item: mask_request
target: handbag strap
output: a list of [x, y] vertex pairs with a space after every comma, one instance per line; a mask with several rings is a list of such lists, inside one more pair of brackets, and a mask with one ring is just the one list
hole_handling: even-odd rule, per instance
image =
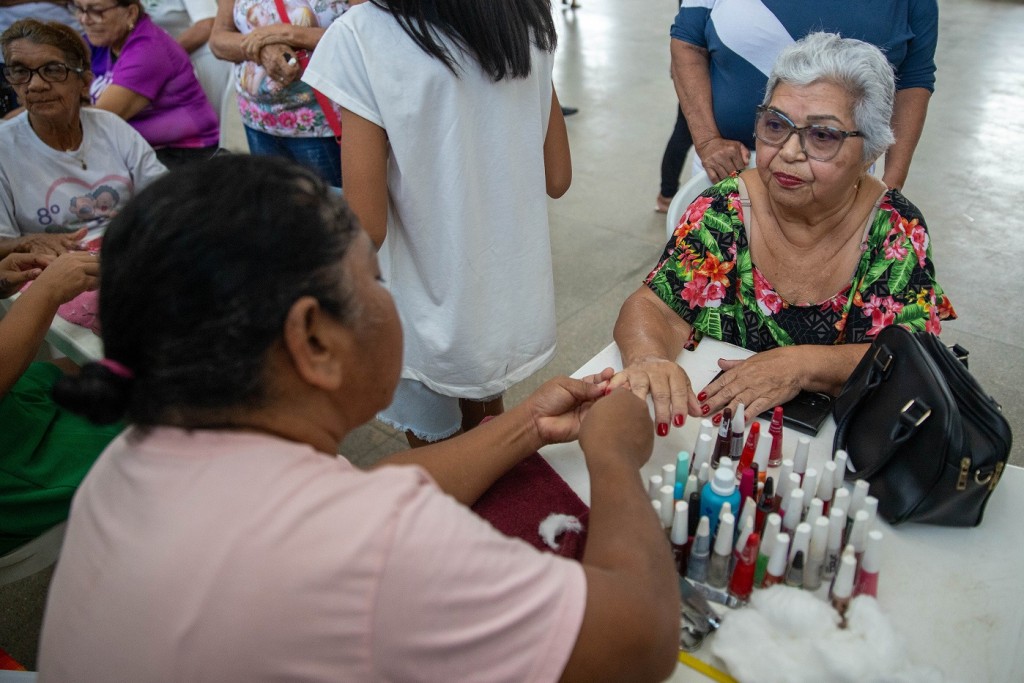
[[[339, 142], [342, 134], [341, 124], [337, 114], [330, 100], [321, 92], [317, 88], [311, 88], [324, 115], [336, 138]], [[281, 19], [282, 23], [291, 24], [290, 18], [288, 14], [283, 0], [274, 0], [277, 11]], [[307, 68], [310, 56], [308, 50], [296, 50], [296, 56], [303, 71]]]

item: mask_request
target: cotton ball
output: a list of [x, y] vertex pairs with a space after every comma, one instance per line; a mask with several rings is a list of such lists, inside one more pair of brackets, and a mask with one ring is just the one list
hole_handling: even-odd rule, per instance
[[554, 550], [558, 550], [559, 546], [556, 539], [564, 533], [571, 532], [578, 533], [582, 531], [582, 524], [575, 516], [553, 513], [543, 520], [539, 526], [538, 532], [545, 544]]
[[912, 665], [907, 659], [905, 645], [873, 598], [862, 596], [853, 600], [847, 612], [847, 629], [839, 629], [839, 616], [827, 603], [800, 589], [778, 585], [755, 593], [748, 607], [729, 613], [712, 641], [712, 653], [724, 661], [731, 675], [742, 682], [779, 683], [816, 683], [823, 680], [838, 683], [882, 682], [889, 683], [929, 683], [942, 680], [941, 673], [931, 668]]

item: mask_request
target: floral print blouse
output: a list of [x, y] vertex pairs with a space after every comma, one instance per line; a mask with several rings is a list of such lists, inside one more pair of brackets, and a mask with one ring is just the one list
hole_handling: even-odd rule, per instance
[[[243, 124], [249, 128], [276, 136], [294, 138], [334, 137], [334, 133], [317, 101], [312, 88], [299, 79], [284, 88], [269, 77], [261, 65], [249, 60], [235, 65], [236, 90], [238, 94], [238, 104]], [[349, 8], [347, 0], [284, 0], [291, 24], [302, 27], [327, 27]], [[247, 34], [257, 27], [282, 23], [274, 0], [235, 0], [233, 16], [240, 34]], [[340, 118], [340, 108], [335, 107], [336, 112]]]
[[784, 301], [752, 261], [743, 216], [739, 177], [733, 176], [708, 189], [688, 207], [659, 261], [644, 282], [653, 292], [694, 328], [694, 342], [705, 335], [758, 352], [792, 344], [832, 344], [868, 342], [886, 326], [895, 324], [939, 334], [942, 320], [955, 319], [955, 312], [935, 279], [927, 229], [920, 211], [896, 190], [886, 192], [871, 219], [861, 247], [863, 253], [849, 285], [821, 304], [799, 305]]

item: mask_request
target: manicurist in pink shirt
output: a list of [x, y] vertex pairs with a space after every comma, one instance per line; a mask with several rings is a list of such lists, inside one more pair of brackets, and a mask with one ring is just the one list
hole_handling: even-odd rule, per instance
[[[58, 400], [100, 423], [125, 418], [131, 426], [101, 455], [74, 498], [66, 540], [49, 595], [40, 653], [40, 681], [449, 681], [662, 680], [674, 667], [679, 626], [678, 587], [670, 552], [637, 473], [651, 452], [653, 428], [644, 403], [624, 389], [603, 397], [611, 370], [585, 380], [552, 379], [517, 407], [453, 440], [391, 456], [366, 472], [335, 455], [345, 435], [388, 404], [401, 372], [402, 331], [391, 297], [381, 284], [374, 248], [340, 199], [312, 172], [273, 157], [227, 156], [161, 178], [135, 197], [107, 228], [101, 265], [100, 313], [106, 356], [57, 388]], [[466, 508], [503, 473], [545, 443], [580, 439], [591, 478], [592, 505], [585, 553], [580, 563], [537, 551], [522, 540], [505, 537]]]

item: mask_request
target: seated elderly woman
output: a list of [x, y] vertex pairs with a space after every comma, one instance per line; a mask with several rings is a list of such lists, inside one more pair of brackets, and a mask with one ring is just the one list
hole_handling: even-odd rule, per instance
[[92, 50], [93, 71], [96, 77], [90, 88], [90, 94], [96, 107], [115, 113], [129, 122], [156, 150], [161, 162], [170, 167], [209, 157], [216, 150], [219, 139], [218, 117], [201, 87], [187, 53], [181, 45], [147, 16], [139, 0], [75, 0], [71, 6], [82, 25]]
[[[891, 323], [939, 333], [941, 320], [956, 317], [933, 273], [927, 229], [920, 211], [896, 190], [889, 190], [867, 170], [894, 140], [890, 125], [894, 94], [893, 70], [880, 51], [868, 43], [817, 32], [784, 49], [773, 70], [755, 123], [757, 166], [713, 185], [689, 206], [654, 270], [622, 307], [614, 330], [625, 370], [612, 380], [613, 388], [627, 383], [638, 396], [650, 393], [654, 401], [658, 434], [667, 435], [669, 424], [682, 425], [686, 415], [710, 416], [743, 403], [753, 415], [789, 400], [801, 390], [837, 393], [875, 335]], [[686, 344], [707, 335], [757, 352], [745, 361], [720, 361], [724, 373], [696, 395], [684, 371], [674, 362]]]
[[9, 297], [27, 281], [34, 281], [32, 286], [14, 302], [0, 320], [0, 556], [66, 520], [74, 491], [98, 455], [120, 430], [122, 425], [96, 425], [57, 406], [51, 395], [52, 388], [62, 375], [62, 368], [53, 363], [33, 362], [59, 305], [96, 286], [99, 272], [97, 256], [83, 252], [72, 252], [58, 256], [15, 253], [0, 259], [0, 298]]
[[[525, 680], [663, 680], [674, 667], [679, 629], [678, 583], [668, 546], [636, 472], [652, 449], [653, 431], [644, 403], [624, 390], [602, 397], [612, 370], [587, 380], [551, 380], [517, 407], [455, 439], [393, 456], [374, 469], [361, 472], [335, 454], [345, 435], [390, 403], [401, 369], [402, 333], [393, 300], [381, 284], [374, 247], [342, 202], [314, 172], [275, 157], [225, 156], [157, 180], [122, 211], [107, 231], [101, 267], [101, 317], [107, 358], [58, 387], [59, 399], [103, 423], [126, 414], [130, 426], [102, 455], [79, 489], [48, 601], [40, 653], [41, 680], [151, 680], [171, 677], [188, 681]], [[504, 472], [541, 445], [578, 437], [590, 471], [592, 506], [582, 565], [503, 536], [465, 508]]]
[[166, 171], [147, 142], [125, 122], [109, 112], [83, 107], [92, 77], [89, 52], [81, 38], [71, 28], [56, 22], [44, 23], [29, 19], [16, 22], [0, 36], [5, 76], [12, 84], [26, 110], [0, 128], [0, 228], [0, 257], [14, 251], [58, 254], [74, 248], [90, 229], [98, 233], [137, 190]]

